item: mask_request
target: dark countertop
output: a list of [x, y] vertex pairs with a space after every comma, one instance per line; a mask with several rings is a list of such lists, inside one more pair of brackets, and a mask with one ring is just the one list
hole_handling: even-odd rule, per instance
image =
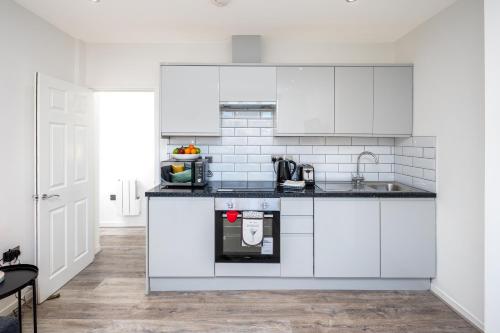
[[[363, 189], [347, 190], [325, 191], [321, 187], [336, 185], [347, 186], [351, 183], [326, 182], [318, 182], [315, 187], [312, 187], [301, 190], [285, 190], [281, 188], [276, 188], [274, 182], [252, 182], [236, 181], [234, 182], [209, 182], [204, 188], [165, 188], [164, 185], [159, 185], [151, 189], [144, 194], [149, 197], [240, 197], [256, 198], [275, 197], [337, 197], [386, 198], [436, 198], [436, 193], [430, 192], [394, 182], [390, 182], [396, 184], [404, 188], [406, 191], [396, 192], [389, 192], [381, 190], [376, 190], [365, 186]], [[367, 185], [383, 184], [384, 183], [368, 182]]]

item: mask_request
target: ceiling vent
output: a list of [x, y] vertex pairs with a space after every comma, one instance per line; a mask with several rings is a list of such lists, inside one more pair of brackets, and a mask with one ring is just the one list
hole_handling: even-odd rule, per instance
[[261, 35], [233, 35], [232, 38], [232, 63], [261, 63]]

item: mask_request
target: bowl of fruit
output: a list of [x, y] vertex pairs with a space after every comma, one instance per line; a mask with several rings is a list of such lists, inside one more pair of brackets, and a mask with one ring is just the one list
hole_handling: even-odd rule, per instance
[[176, 159], [177, 160], [182, 160], [186, 161], [198, 159], [200, 157], [201, 149], [192, 144], [191, 143], [188, 147], [184, 147], [184, 146], [177, 148], [174, 149], [172, 153], [172, 158]]

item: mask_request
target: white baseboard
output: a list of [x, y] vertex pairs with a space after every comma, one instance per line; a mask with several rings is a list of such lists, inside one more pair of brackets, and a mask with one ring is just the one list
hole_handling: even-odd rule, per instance
[[[7, 316], [11, 314], [14, 309], [17, 309], [18, 304], [16, 299], [14, 295], [11, 296], [5, 299], [6, 303], [7, 304], [2, 304], [2, 306], [0, 309], [0, 316]], [[23, 290], [22, 294], [25, 298], [28, 303], [32, 298], [32, 292], [31, 287], [28, 287]]]
[[453, 310], [462, 317], [475, 327], [484, 333], [484, 323], [478, 318], [472, 314], [466, 309], [462, 306], [454, 299], [448, 295], [448, 294], [438, 287], [432, 284], [431, 288], [431, 292], [447, 304]]
[[113, 228], [117, 228], [136, 227], [146, 227], [145, 223], [135, 222], [112, 221], [100, 221], [99, 226], [100, 227]]

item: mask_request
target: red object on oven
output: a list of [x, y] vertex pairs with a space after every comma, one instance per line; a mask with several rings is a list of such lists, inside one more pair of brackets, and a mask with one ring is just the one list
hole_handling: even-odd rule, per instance
[[227, 211], [226, 214], [227, 219], [230, 223], [234, 223], [237, 220], [239, 212], [238, 211], [230, 210], [232, 211]]

